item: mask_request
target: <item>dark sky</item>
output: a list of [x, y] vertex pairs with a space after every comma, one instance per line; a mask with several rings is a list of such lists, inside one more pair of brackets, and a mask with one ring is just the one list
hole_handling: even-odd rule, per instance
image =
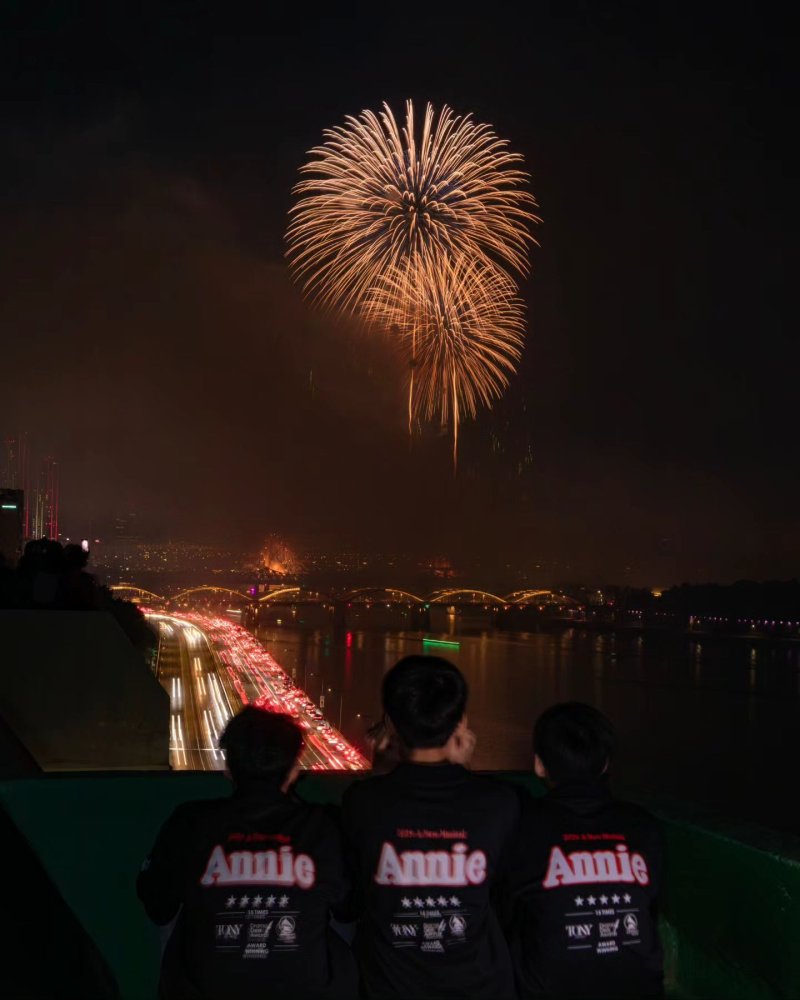
[[[576, 575], [647, 582], [798, 575], [797, 337], [790, 327], [789, 245], [797, 220], [793, 163], [796, 97], [791, 33], [777, 6], [583, 3], [484, 5], [480, 19], [386, 5], [339, 17], [276, 17], [232, 3], [161, 4], [5, 4], [0, 34], [3, 113], [0, 159], [0, 430], [28, 429], [38, 450], [54, 450], [62, 463], [63, 524], [78, 533], [130, 507], [162, 535], [242, 543], [276, 531], [297, 542], [448, 554], [456, 562], [479, 557], [498, 564], [555, 559]], [[522, 288], [530, 310], [525, 357], [505, 399], [464, 431], [459, 477], [453, 480], [447, 436], [428, 432], [410, 448], [404, 425], [403, 364], [388, 343], [333, 328], [312, 315], [291, 285], [282, 256], [285, 219], [298, 166], [325, 127], [386, 99], [398, 110], [406, 97], [445, 103], [490, 122], [525, 156], [542, 216], [532, 278]]]

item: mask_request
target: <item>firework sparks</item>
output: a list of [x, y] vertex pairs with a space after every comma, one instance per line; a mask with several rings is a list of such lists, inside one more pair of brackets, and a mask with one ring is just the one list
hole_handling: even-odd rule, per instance
[[438, 116], [428, 103], [419, 129], [409, 100], [402, 128], [387, 105], [378, 115], [370, 111], [346, 118], [345, 125], [325, 131], [325, 142], [311, 151], [311, 160], [301, 168], [304, 178], [294, 187], [299, 199], [292, 209], [287, 236], [290, 264], [306, 295], [319, 305], [357, 315], [403, 337], [410, 360], [408, 415], [410, 431], [415, 417], [452, 422], [455, 464], [459, 422], [465, 413], [474, 417], [479, 404], [488, 406], [504, 390], [520, 356], [524, 328], [522, 307], [511, 274], [527, 275], [531, 223], [536, 222], [534, 197], [523, 188], [529, 176], [520, 168], [522, 160], [491, 128], [443, 107]]
[[346, 118], [346, 125], [325, 131], [326, 142], [311, 151], [312, 160], [300, 169], [309, 176], [294, 187], [297, 195], [287, 235], [290, 261], [307, 294], [322, 305], [360, 311], [372, 287], [392, 268], [410, 260], [434, 270], [444, 256], [455, 258], [463, 255], [488, 264], [497, 262], [524, 275], [528, 269], [529, 222], [537, 221], [534, 197], [523, 188], [529, 176], [518, 167], [523, 157], [510, 151], [489, 126], [475, 123], [470, 116], [456, 116], [446, 105], [437, 116], [428, 103], [419, 134], [412, 104], [409, 100], [402, 129], [387, 104], [379, 115], [369, 111]]
[[455, 261], [443, 261], [437, 270], [423, 269], [415, 275], [406, 268], [392, 268], [373, 292], [369, 301], [369, 313], [380, 326], [397, 330], [404, 340], [416, 389], [413, 399], [413, 414], [427, 420], [439, 420], [442, 425], [453, 424], [453, 458], [456, 463], [459, 425], [464, 414], [474, 417], [480, 404], [488, 407], [502, 393], [521, 355], [524, 328], [523, 309], [514, 284], [502, 271], [479, 262], [460, 258]]

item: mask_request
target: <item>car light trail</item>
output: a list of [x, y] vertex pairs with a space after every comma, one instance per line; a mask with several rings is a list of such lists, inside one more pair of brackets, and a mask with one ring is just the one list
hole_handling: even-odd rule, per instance
[[170, 729], [170, 750], [175, 753], [178, 760], [185, 768], [188, 764], [181, 717], [176, 711], [171, 714]]
[[[367, 770], [370, 762], [325, 719], [305, 692], [299, 688], [273, 657], [247, 630], [227, 619], [187, 612], [179, 616], [146, 611], [148, 618], [159, 623], [163, 634], [184, 643], [189, 656], [181, 661], [190, 697], [186, 694], [180, 676], [162, 680], [170, 694], [172, 710], [170, 737], [171, 760], [174, 767], [183, 768], [195, 767], [198, 754], [201, 767], [219, 769], [225, 756], [218, 748], [218, 740], [227, 721], [244, 703], [289, 714], [302, 728], [306, 744], [300, 762], [305, 769]], [[188, 744], [184, 722], [190, 725], [191, 740]], [[165, 624], [172, 630], [167, 634]]]

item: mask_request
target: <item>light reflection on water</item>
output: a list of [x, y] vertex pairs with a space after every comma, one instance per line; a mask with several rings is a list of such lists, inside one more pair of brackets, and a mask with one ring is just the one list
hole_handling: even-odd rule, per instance
[[326, 715], [337, 725], [340, 713], [345, 736], [362, 746], [365, 729], [379, 718], [380, 681], [385, 671], [402, 656], [425, 651], [445, 656], [460, 665], [470, 684], [469, 719], [479, 738], [473, 766], [484, 769], [517, 769], [530, 767], [530, 731], [536, 714], [554, 701], [574, 699], [593, 703], [612, 718], [618, 733], [619, 753], [613, 770], [617, 786], [697, 801], [735, 816], [800, 833], [800, 802], [793, 791], [800, 762], [800, 677], [797, 646], [762, 644], [744, 640], [690, 639], [660, 634], [595, 634], [578, 628], [548, 633], [508, 633], [490, 630], [458, 633], [460, 648], [423, 646], [421, 632], [359, 630], [334, 634], [327, 630], [260, 627], [258, 636], [317, 703], [324, 690]]

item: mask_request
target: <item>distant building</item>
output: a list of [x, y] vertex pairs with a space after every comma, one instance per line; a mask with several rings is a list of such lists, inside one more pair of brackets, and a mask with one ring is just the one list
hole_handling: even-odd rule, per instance
[[0, 553], [5, 559], [8, 564], [14, 564], [20, 557], [22, 550], [24, 535], [24, 494], [22, 490], [16, 489], [0, 488]]
[[22, 511], [23, 537], [30, 537], [30, 513], [28, 502], [30, 493], [29, 474], [29, 457], [27, 433], [21, 432], [14, 436], [10, 435], [3, 438], [0, 454], [0, 488], [23, 491], [24, 505]]
[[140, 537], [138, 520], [136, 512], [129, 512], [125, 513], [118, 513], [114, 520], [113, 531], [113, 537], [115, 541], [126, 543], [131, 543], [138, 542]]
[[59, 501], [59, 487], [58, 464], [52, 456], [46, 456], [41, 461], [33, 495], [32, 526], [32, 537], [37, 538], [45, 537], [57, 539], [59, 531], [58, 517]]

